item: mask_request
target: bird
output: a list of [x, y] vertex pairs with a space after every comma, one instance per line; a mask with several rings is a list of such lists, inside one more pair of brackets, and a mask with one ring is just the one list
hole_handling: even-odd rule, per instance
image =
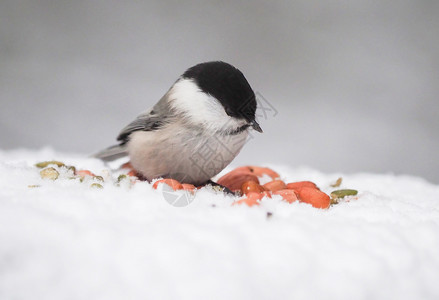
[[256, 119], [257, 101], [253, 90], [241, 71], [230, 64], [222, 61], [211, 61], [198, 64], [187, 69], [153, 107], [137, 116], [137, 118], [122, 129], [117, 138], [119, 143], [95, 154], [94, 157], [107, 161], [111, 161], [128, 155], [132, 166], [138, 174], [148, 181], [158, 178], [172, 178], [184, 183], [190, 183], [198, 186], [211, 182], [211, 178], [220, 173], [239, 153], [248, 139], [250, 130], [255, 130], [262, 133], [262, 129]]

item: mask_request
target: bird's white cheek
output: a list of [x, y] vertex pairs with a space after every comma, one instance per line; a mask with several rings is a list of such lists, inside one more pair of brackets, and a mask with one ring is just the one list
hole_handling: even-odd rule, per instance
[[244, 125], [245, 121], [236, 120], [227, 115], [223, 107], [217, 99], [201, 91], [193, 80], [187, 79], [182, 79], [176, 82], [169, 92], [170, 94], [170, 103], [176, 110], [181, 112], [188, 116], [192, 123], [203, 125], [216, 130], [220, 129], [235, 128]]

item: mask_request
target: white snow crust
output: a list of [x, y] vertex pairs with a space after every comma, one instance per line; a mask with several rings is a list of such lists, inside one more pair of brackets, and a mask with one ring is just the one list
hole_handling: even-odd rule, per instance
[[[77, 154], [58, 153], [50, 149], [0, 151], [0, 299], [439, 299], [439, 187], [420, 178], [387, 174], [327, 174], [305, 167], [269, 166], [279, 173], [286, 182], [311, 180], [327, 193], [333, 190], [330, 186], [338, 177], [343, 177], [342, 187], [359, 190], [358, 196], [349, 198], [326, 210], [316, 209], [307, 204], [282, 202], [279, 196], [262, 200], [261, 205], [252, 207], [231, 205], [237, 198], [216, 192], [208, 187], [199, 190], [191, 203], [184, 207], [174, 207], [164, 200], [162, 193], [146, 182], [139, 182], [132, 186], [127, 182], [118, 186], [114, 182], [119, 173], [100, 161]], [[34, 162], [54, 159], [104, 176], [103, 190], [90, 188], [91, 181], [81, 182], [77, 179], [69, 179], [66, 171], [55, 181], [41, 179]]]

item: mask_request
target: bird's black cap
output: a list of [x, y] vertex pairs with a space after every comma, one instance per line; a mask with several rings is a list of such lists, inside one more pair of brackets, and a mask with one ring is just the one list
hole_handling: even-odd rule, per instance
[[181, 77], [194, 80], [203, 92], [207, 93], [218, 99], [229, 116], [239, 118], [243, 118], [250, 123], [256, 123], [255, 118], [256, 109], [257, 105], [254, 92], [241, 71], [229, 64], [221, 61], [215, 61], [198, 64], [188, 69]]

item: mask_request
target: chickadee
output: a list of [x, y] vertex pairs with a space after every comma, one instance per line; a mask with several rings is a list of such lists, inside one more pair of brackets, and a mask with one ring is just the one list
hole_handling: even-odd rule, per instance
[[198, 64], [188, 69], [171, 87], [153, 108], [141, 114], [121, 131], [117, 139], [121, 143], [95, 154], [95, 157], [108, 161], [128, 155], [133, 168], [146, 179], [150, 181], [155, 178], [173, 178], [181, 182], [199, 185], [206, 183], [226, 167], [240, 151], [247, 139], [250, 127], [261, 133], [261, 128], [254, 118], [257, 105], [255, 94], [243, 74], [236, 68], [229, 64], [219, 61]]

